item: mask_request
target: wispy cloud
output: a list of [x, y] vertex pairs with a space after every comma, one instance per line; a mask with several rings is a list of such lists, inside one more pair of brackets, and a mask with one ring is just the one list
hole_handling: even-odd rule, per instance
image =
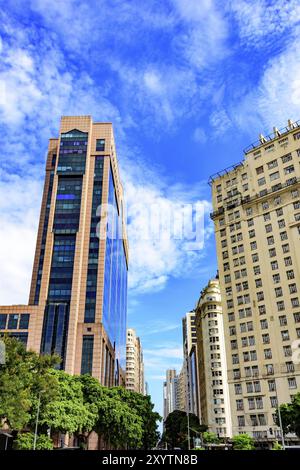
[[[263, 131], [270, 132], [273, 126], [285, 126], [289, 118], [296, 120], [300, 118], [300, 48], [298, 39], [296, 39], [289, 44], [287, 48], [278, 55], [267, 62], [264, 72], [257, 86], [247, 94], [241, 102], [236, 105], [234, 112], [236, 123], [241, 127]], [[299, 34], [300, 29], [296, 28]], [[287, 69], [288, 71], [288, 80], [287, 77]]]
[[254, 46], [261, 47], [265, 49], [268, 44], [274, 44], [276, 50], [279, 45], [273, 43], [278, 37], [288, 30], [292, 33], [291, 29], [300, 21], [300, 6], [298, 0], [251, 0], [251, 2], [244, 0], [232, 0], [230, 3], [230, 9], [237, 21], [239, 29], [239, 37], [242, 43], [252, 47]]

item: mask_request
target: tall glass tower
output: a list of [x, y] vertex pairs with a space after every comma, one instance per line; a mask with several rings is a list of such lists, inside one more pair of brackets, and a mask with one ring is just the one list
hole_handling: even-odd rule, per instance
[[112, 123], [93, 123], [91, 116], [64, 116], [61, 120], [59, 137], [49, 141], [44, 189], [28, 306], [22, 305], [0, 307], [0, 329], [24, 341], [28, 347], [42, 353], [57, 353], [62, 357], [61, 368], [72, 374], [89, 373], [98, 378], [103, 385], [111, 386], [124, 383], [124, 376], [126, 348], [126, 333], [128, 246], [124, 221], [123, 191], [120, 181], [112, 127]]

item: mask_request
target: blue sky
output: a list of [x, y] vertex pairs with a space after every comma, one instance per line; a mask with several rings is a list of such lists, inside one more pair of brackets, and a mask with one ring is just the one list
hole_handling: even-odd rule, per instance
[[132, 1], [78, 0], [2, 0], [0, 18], [0, 116], [1, 138], [0, 179], [0, 304], [27, 302], [44, 173], [44, 164], [48, 138], [57, 135], [60, 116], [66, 114], [92, 114], [95, 120], [113, 121], [122, 178], [129, 209], [137, 199], [148, 204], [178, 204], [202, 202], [205, 208], [205, 244], [197, 253], [185, 251], [180, 241], [140, 240], [136, 233], [145, 220], [139, 211], [133, 213], [129, 229], [131, 253], [128, 323], [141, 337], [145, 353], [146, 377], [158, 411], [162, 409], [162, 380], [166, 368], [181, 366], [181, 318], [194, 305], [203, 286], [217, 270], [212, 226], [208, 218], [210, 207], [210, 189], [207, 182], [209, 175], [243, 159], [242, 149], [257, 138], [259, 132], [270, 132], [273, 126], [283, 127], [288, 119], [300, 119], [300, 53], [299, 32], [300, 6], [298, 1], [236, 0], [229, 1], [197, 0]]

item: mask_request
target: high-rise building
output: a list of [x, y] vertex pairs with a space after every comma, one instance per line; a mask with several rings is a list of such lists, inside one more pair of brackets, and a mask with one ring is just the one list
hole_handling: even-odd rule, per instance
[[141, 343], [140, 338], [136, 336], [136, 333], [134, 329], [127, 329], [126, 354], [126, 389], [137, 392], [145, 395], [144, 369], [143, 355]]
[[246, 148], [243, 161], [214, 175], [210, 180], [214, 211], [211, 216], [214, 221], [221, 290], [227, 357], [229, 387], [231, 403], [233, 434], [246, 432], [261, 440], [271, 440], [279, 436], [279, 430], [274, 421], [277, 404], [288, 403], [300, 388], [300, 364], [292, 358], [300, 337], [300, 184], [300, 124], [289, 121], [287, 127], [281, 130], [274, 128], [274, 133], [266, 137], [260, 135], [259, 141]]
[[172, 412], [177, 409], [177, 404], [178, 400], [177, 395], [178, 393], [177, 374], [175, 369], [170, 369], [166, 371], [166, 380], [163, 384], [163, 388], [164, 410], [164, 422], [168, 415]]
[[187, 403], [186, 396], [187, 398], [186, 389], [186, 375], [185, 366], [183, 365], [181, 370], [177, 377], [177, 403], [176, 407], [177, 409], [182, 411], [186, 411]]
[[24, 341], [29, 349], [42, 353], [58, 353], [62, 359], [61, 368], [72, 374], [90, 373], [106, 386], [124, 383], [124, 375], [120, 370], [125, 367], [126, 322], [128, 250], [124, 220], [123, 193], [120, 181], [112, 124], [96, 122], [89, 116], [62, 117], [58, 138], [50, 139], [46, 164], [46, 173], [29, 300], [29, 305], [0, 306], [0, 329]]
[[218, 279], [212, 279], [202, 291], [196, 307], [196, 320], [198, 363], [198, 370], [199, 400], [200, 404], [199, 409], [199, 415], [201, 423], [207, 425], [210, 432], [214, 432], [221, 437], [232, 437], [231, 424], [230, 403], [227, 376], [227, 368], [224, 333], [222, 308], [220, 288]]
[[183, 342], [183, 357], [184, 355], [183, 371], [185, 375], [186, 388], [186, 411], [189, 410], [189, 412], [199, 416], [198, 383], [198, 376], [197, 343], [195, 319], [196, 315], [195, 311], [190, 311], [182, 318]]

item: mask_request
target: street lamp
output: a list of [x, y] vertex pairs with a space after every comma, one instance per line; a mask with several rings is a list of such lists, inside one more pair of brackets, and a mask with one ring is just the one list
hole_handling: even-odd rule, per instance
[[38, 405], [36, 419], [35, 428], [34, 439], [33, 446], [33, 450], [36, 450], [37, 432], [38, 428], [38, 424], [40, 409], [41, 398], [41, 394], [45, 392], [45, 390], [41, 390], [39, 393], [38, 398]]
[[188, 441], [188, 450], [190, 450], [190, 422], [189, 418], [190, 404], [190, 386], [189, 367], [188, 354], [186, 351], [186, 407], [187, 421]]
[[283, 430], [282, 421], [281, 412], [278, 397], [277, 388], [276, 379], [275, 382], [276, 395], [277, 403], [277, 408], [279, 421], [279, 425], [280, 429], [281, 439], [283, 450], [285, 450], [285, 442]]

